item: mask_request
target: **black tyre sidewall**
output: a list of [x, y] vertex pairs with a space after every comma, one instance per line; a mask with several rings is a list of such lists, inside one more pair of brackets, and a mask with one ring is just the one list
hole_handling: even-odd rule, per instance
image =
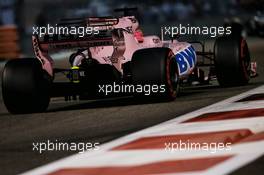
[[42, 69], [41, 64], [39, 60], [32, 58], [27, 59], [18, 59], [9, 61], [5, 66], [2, 76], [2, 89], [3, 99], [8, 111], [15, 114], [23, 113], [44, 112], [48, 106], [50, 98], [49, 96], [50, 86], [50, 82], [44, 78], [45, 71]]
[[248, 47], [246, 41], [241, 37], [228, 37], [224, 36], [226, 37], [221, 37], [216, 40], [214, 48], [215, 52], [215, 61], [216, 73], [218, 81], [220, 85], [225, 87], [232, 86], [238, 86], [247, 84], [249, 80], [249, 70], [247, 70], [247, 66], [250, 66], [244, 64], [250, 64], [250, 57]]
[[178, 77], [178, 72], [177, 65], [176, 61], [173, 56], [173, 52], [168, 48], [149, 48], [147, 49], [143, 49], [136, 51], [133, 55], [131, 64], [132, 76], [132, 81], [135, 86], [139, 84], [144, 86], [145, 85], [165, 85], [165, 92], [161, 93], [153, 93], [149, 96], [145, 96], [141, 94], [141, 97], [154, 99], [161, 100], [173, 100], [176, 98], [178, 87], [176, 89], [172, 85], [170, 71], [172, 63], [175, 67], [175, 73]]

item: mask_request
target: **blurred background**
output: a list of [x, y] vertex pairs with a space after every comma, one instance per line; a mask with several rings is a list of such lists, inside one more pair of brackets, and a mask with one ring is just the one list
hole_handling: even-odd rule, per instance
[[[138, 7], [138, 15], [144, 34], [160, 34], [160, 26], [171, 25], [177, 26], [180, 23], [196, 26], [206, 25], [208, 26], [212, 25], [216, 26], [228, 24], [234, 22], [241, 24], [245, 29], [245, 35], [258, 37], [264, 35], [264, 17], [263, 13], [264, 5], [264, 0], [143, 0], [128, 0], [124, 1], [116, 0], [0, 0], [0, 58], [11, 58], [21, 54], [29, 56], [33, 55], [31, 43], [32, 26], [44, 26], [48, 23], [55, 24], [62, 18], [88, 17], [91, 16], [106, 16], [115, 15], [112, 9], [126, 7]], [[15, 56], [14, 51], [18, 53]]]

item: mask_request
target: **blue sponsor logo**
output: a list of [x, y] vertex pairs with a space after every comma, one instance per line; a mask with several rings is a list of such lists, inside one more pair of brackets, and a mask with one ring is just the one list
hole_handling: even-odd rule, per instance
[[180, 52], [175, 55], [176, 60], [178, 64], [179, 72], [180, 75], [184, 74], [188, 72], [188, 70], [193, 69], [196, 63], [196, 54], [194, 48], [191, 46], [185, 49], [185, 50]]

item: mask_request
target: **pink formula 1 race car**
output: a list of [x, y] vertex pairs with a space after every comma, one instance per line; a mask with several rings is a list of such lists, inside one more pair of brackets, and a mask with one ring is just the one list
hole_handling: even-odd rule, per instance
[[[213, 52], [204, 50], [204, 44], [200, 42], [180, 42], [176, 39], [164, 40], [162, 36], [144, 36], [139, 27], [139, 23], [135, 16], [125, 15], [121, 17], [92, 17], [84, 19], [65, 19], [57, 26], [70, 27], [92, 27], [94, 30], [93, 34], [86, 35], [81, 37], [77, 35], [67, 34], [45, 34], [44, 36], [34, 35], [32, 37], [33, 46], [36, 58], [15, 59], [7, 62], [3, 71], [2, 82], [2, 90], [4, 102], [9, 112], [14, 113], [23, 113], [42, 112], [46, 110], [51, 97], [64, 97], [67, 99], [83, 99], [100, 98], [119, 94], [133, 96], [141, 98], [159, 100], [163, 101], [174, 100], [178, 93], [180, 83], [198, 82], [200, 84], [205, 84], [215, 77], [221, 86], [237, 86], [247, 84], [250, 78], [250, 56], [246, 41], [242, 37], [222, 36], [216, 39]], [[52, 51], [60, 51], [66, 49], [73, 53], [69, 57], [69, 62], [71, 66], [67, 69], [59, 69], [53, 67], [54, 61], [49, 53]], [[55, 74], [63, 72], [68, 80], [64, 82], [54, 82]], [[126, 12], [132, 9], [121, 9], [117, 10]], [[198, 43], [200, 50], [194, 48]], [[208, 75], [203, 69], [207, 69]]]

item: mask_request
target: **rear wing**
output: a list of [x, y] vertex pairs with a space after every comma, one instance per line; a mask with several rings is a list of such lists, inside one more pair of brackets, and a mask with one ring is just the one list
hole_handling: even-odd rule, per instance
[[60, 21], [59, 25], [82, 25], [95, 27], [98, 26], [112, 26], [118, 24], [119, 20], [120, 19], [111, 16], [108, 16], [104, 17], [98, 17], [80, 18], [71, 18], [61, 19], [61, 23]]
[[102, 26], [100, 27], [105, 26], [113, 26], [118, 24], [119, 20], [118, 18], [108, 17], [92, 17], [88, 18], [88, 26], [97, 27], [95, 26], [99, 27]]
[[44, 38], [46, 39], [40, 38], [37, 36], [39, 35], [34, 35], [33, 34], [32, 39], [34, 45], [34, 41], [38, 43], [40, 49], [47, 52], [52, 50], [53, 51], [67, 49], [86, 49], [90, 47], [103, 46], [109, 46], [113, 45], [113, 41], [112, 36], [106, 37], [94, 37], [74, 38], [71, 36], [56, 36], [45, 35]]
[[53, 28], [54, 34], [47, 33], [43, 36], [37, 35], [32, 36], [33, 45], [37, 41], [39, 48], [45, 51], [51, 50], [72, 49], [86, 49], [90, 47], [101, 46], [106, 46], [113, 45], [113, 35], [114, 25], [118, 24], [119, 21], [118, 18], [108, 17], [91, 17], [89, 18], [80, 18], [66, 19], [62, 19], [61, 22], [54, 27]]

